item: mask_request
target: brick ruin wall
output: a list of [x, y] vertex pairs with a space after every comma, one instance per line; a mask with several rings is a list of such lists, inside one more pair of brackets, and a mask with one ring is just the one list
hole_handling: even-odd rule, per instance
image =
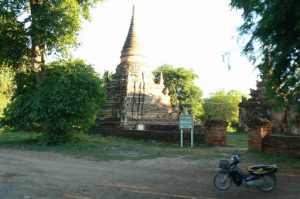
[[272, 135], [274, 136], [268, 136], [263, 139], [262, 144], [262, 151], [268, 153], [274, 154], [285, 155], [296, 157], [300, 158], [300, 137], [298, 136], [276, 136]]
[[225, 146], [227, 143], [227, 139], [226, 137], [227, 133], [226, 128], [227, 130], [228, 123], [224, 121], [220, 120], [209, 120], [205, 122], [204, 127], [205, 134], [206, 138], [206, 144], [218, 146]]
[[264, 126], [260, 127], [252, 127], [248, 129], [248, 149], [252, 151], [258, 151], [258, 152], [262, 151], [262, 142], [264, 138], [270, 136], [272, 132], [271, 131], [271, 126]]
[[300, 157], [300, 136], [286, 136], [272, 135], [271, 126], [262, 126], [260, 127], [250, 128], [248, 131], [248, 149], [252, 151], [263, 152], [273, 154], [281, 155], [285, 155], [295, 157]]
[[[93, 129], [92, 128], [91, 133], [100, 134], [106, 136], [115, 136], [133, 139], [136, 140], [152, 140], [160, 142], [173, 143], [179, 144], [180, 142], [180, 134], [179, 130], [175, 131], [168, 131], [146, 130], [137, 130], [115, 129], [109, 129], [99, 128], [97, 129]], [[205, 144], [205, 136], [204, 131], [203, 131], [199, 129], [194, 131], [194, 143], [197, 144]], [[190, 131], [186, 130], [184, 133], [183, 140], [184, 138], [184, 143], [190, 143]]]
[[[101, 128], [97, 127], [92, 129], [91, 132], [97, 134], [101, 134], [105, 136], [117, 136], [124, 137], [132, 139], [153, 140], [161, 142], [172, 143], [180, 143], [180, 129], [178, 129], [178, 125], [146, 125], [144, 130], [135, 130], [112, 128]], [[226, 146], [226, 129], [227, 123], [225, 124], [217, 122], [218, 123], [210, 123], [205, 126], [199, 125], [194, 126], [194, 144], [206, 144], [218, 146]], [[183, 138], [185, 143], [190, 143], [191, 137], [191, 133], [190, 129], [185, 129]]]
[[205, 128], [205, 138], [206, 144], [218, 146], [225, 146], [227, 142], [226, 141], [226, 128], [222, 127], [217, 127], [213, 128]]

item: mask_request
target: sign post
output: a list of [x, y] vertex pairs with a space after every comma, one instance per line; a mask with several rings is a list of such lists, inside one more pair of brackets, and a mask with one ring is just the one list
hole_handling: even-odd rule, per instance
[[180, 115], [180, 121], [179, 123], [180, 133], [181, 147], [183, 147], [183, 129], [191, 129], [191, 148], [193, 148], [193, 130], [194, 124], [192, 115]]
[[183, 129], [180, 129], [180, 135], [181, 145], [181, 149], [183, 146]]
[[191, 130], [191, 148], [193, 148], [193, 141], [194, 143], [193, 138], [194, 138], [193, 133], [193, 127]]

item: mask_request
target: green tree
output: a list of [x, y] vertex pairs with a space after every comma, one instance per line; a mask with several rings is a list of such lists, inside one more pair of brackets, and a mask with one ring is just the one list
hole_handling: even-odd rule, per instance
[[10, 68], [6, 67], [0, 67], [0, 117], [4, 116], [3, 115], [3, 111], [4, 109], [8, 104], [9, 103], [15, 89], [15, 85], [13, 80], [14, 74], [12, 70]]
[[103, 86], [103, 82], [99, 79], [98, 75], [91, 66], [86, 64], [80, 60], [72, 61], [57, 61], [45, 66], [47, 70], [47, 75], [39, 88], [34, 88], [28, 92], [15, 97], [6, 111], [4, 122], [6, 125], [17, 128], [36, 129], [41, 129], [47, 139], [45, 140], [46, 144], [50, 144], [63, 143], [72, 137], [74, 131], [79, 130], [83, 131], [88, 129], [93, 124], [100, 109], [100, 105], [104, 103], [105, 95]]
[[299, 75], [300, 53], [300, 0], [231, 0], [231, 7], [234, 8], [241, 9], [243, 13], [242, 15], [244, 22], [239, 30], [242, 35], [246, 35], [249, 39], [244, 48], [244, 52], [256, 63], [261, 75], [261, 78], [267, 89], [267, 93], [273, 98], [277, 98], [277, 101], [283, 102], [287, 100], [299, 106], [300, 92], [300, 80]]
[[171, 98], [171, 103], [174, 105], [179, 106], [179, 110], [182, 111], [183, 107], [187, 107], [194, 116], [196, 121], [200, 121], [201, 116], [203, 112], [201, 101], [202, 101], [202, 91], [199, 87], [195, 85], [194, 80], [198, 78], [197, 74], [195, 74], [192, 70], [188, 70], [183, 68], [176, 68], [171, 65], [164, 65], [153, 71], [153, 74], [158, 78], [162, 72], [165, 86], [169, 89], [169, 94]]
[[239, 91], [234, 90], [227, 92], [227, 93], [222, 90], [221, 90], [214, 93], [208, 98], [204, 100], [203, 106], [205, 114], [204, 113], [203, 120], [210, 120], [214, 119], [219, 120], [223, 120], [229, 122], [229, 125], [237, 127], [238, 120], [239, 114], [239, 109], [238, 105], [242, 100], [242, 98], [243, 94]]
[[40, 85], [46, 72], [44, 66], [45, 60], [45, 56], [51, 54], [66, 55], [68, 47], [72, 47], [77, 46], [77, 38], [81, 23], [81, 19], [90, 19], [90, 9], [98, 0], [58, 0], [54, 1], [48, 0], [0, 0], [0, 65], [8, 65], [17, 68], [24, 66], [28, 67], [34, 71], [37, 86]]

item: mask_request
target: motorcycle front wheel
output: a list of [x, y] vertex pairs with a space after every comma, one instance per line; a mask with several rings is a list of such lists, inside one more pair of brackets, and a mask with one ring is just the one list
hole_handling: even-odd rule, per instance
[[229, 189], [232, 183], [232, 178], [227, 174], [229, 173], [218, 173], [218, 174], [214, 176], [213, 182], [216, 188], [220, 190], [225, 190]]
[[259, 186], [258, 187], [259, 190], [263, 192], [269, 192], [273, 190], [275, 188], [276, 184], [276, 176], [274, 174], [268, 174], [270, 175], [265, 175], [259, 179], [262, 180], [262, 184]]

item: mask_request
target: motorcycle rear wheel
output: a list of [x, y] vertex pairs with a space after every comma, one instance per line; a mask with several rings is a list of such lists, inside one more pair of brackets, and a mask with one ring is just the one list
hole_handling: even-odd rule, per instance
[[263, 192], [269, 192], [273, 190], [275, 188], [276, 184], [276, 176], [274, 174], [270, 174], [268, 175], [264, 175], [264, 176], [260, 178], [263, 182], [259, 187], [258, 185], [258, 189]]
[[229, 189], [232, 183], [232, 179], [228, 174], [224, 173], [218, 173], [218, 174], [214, 176], [213, 182], [216, 188], [220, 190], [225, 190]]

